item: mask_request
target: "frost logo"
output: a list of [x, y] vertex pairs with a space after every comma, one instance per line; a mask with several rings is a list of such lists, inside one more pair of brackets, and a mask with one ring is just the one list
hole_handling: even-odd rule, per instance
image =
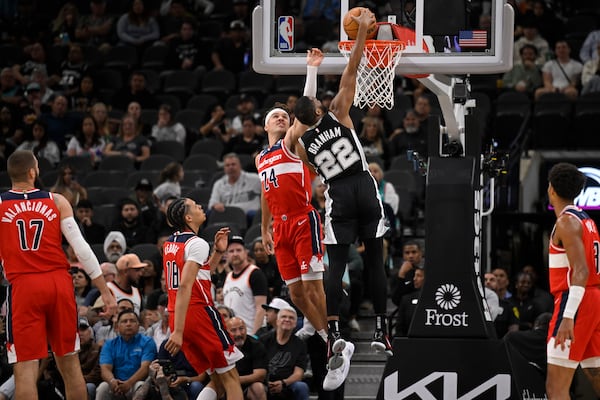
[[[468, 327], [468, 316], [466, 312], [455, 314], [456, 313], [439, 312], [435, 309], [425, 309], [426, 315], [426, 320], [425, 325], [430, 326], [457, 327]], [[461, 292], [454, 284], [443, 284], [435, 291], [435, 300], [439, 308], [444, 311], [450, 311], [454, 309], [460, 304], [461, 298]]]
[[439, 307], [444, 310], [451, 310], [455, 308], [459, 305], [461, 299], [461, 295], [460, 291], [457, 287], [452, 284], [444, 284], [438, 288], [435, 294], [435, 299]]

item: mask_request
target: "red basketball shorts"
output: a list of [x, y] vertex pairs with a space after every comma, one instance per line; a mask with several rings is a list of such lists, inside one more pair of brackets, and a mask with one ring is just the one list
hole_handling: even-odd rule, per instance
[[79, 350], [79, 340], [77, 320], [77, 311], [71, 274], [66, 270], [50, 272], [24, 275], [14, 280], [10, 285], [7, 302], [7, 345], [8, 359], [10, 363], [39, 359], [47, 357], [49, 348], [59, 357]]

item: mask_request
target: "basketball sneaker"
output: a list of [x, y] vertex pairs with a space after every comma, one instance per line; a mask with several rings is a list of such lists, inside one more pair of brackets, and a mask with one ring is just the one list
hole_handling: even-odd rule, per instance
[[376, 330], [373, 336], [373, 339], [371, 343], [371, 349], [378, 353], [384, 353], [389, 356], [392, 356], [393, 354], [392, 348], [388, 337], [382, 330]]
[[354, 344], [338, 338], [329, 349], [330, 355], [328, 358], [328, 371], [323, 383], [323, 389], [326, 391], [332, 391], [340, 387], [344, 382], [348, 375], [350, 367], [350, 361], [354, 352]]

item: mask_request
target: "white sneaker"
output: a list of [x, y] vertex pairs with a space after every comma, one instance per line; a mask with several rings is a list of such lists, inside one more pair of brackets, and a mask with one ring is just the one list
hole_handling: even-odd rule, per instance
[[360, 330], [360, 326], [358, 322], [355, 318], [353, 318], [349, 320], [348, 324], [352, 331], [359, 332]]
[[296, 336], [302, 340], [306, 340], [313, 336], [314, 335], [316, 331], [314, 327], [307, 318], [304, 318], [304, 320], [303, 327], [298, 330], [295, 334]]
[[354, 352], [354, 344], [350, 342], [347, 342], [342, 339], [338, 339], [332, 347], [333, 354], [328, 361], [328, 372], [323, 382], [323, 389], [326, 391], [332, 391], [340, 387], [344, 382], [349, 372], [351, 358]]

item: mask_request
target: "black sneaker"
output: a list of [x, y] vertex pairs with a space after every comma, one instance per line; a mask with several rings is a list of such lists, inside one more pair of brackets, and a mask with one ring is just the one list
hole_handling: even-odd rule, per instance
[[389, 356], [393, 355], [392, 347], [389, 340], [388, 336], [382, 331], [375, 331], [371, 345], [372, 350], [378, 353], [384, 353]]

